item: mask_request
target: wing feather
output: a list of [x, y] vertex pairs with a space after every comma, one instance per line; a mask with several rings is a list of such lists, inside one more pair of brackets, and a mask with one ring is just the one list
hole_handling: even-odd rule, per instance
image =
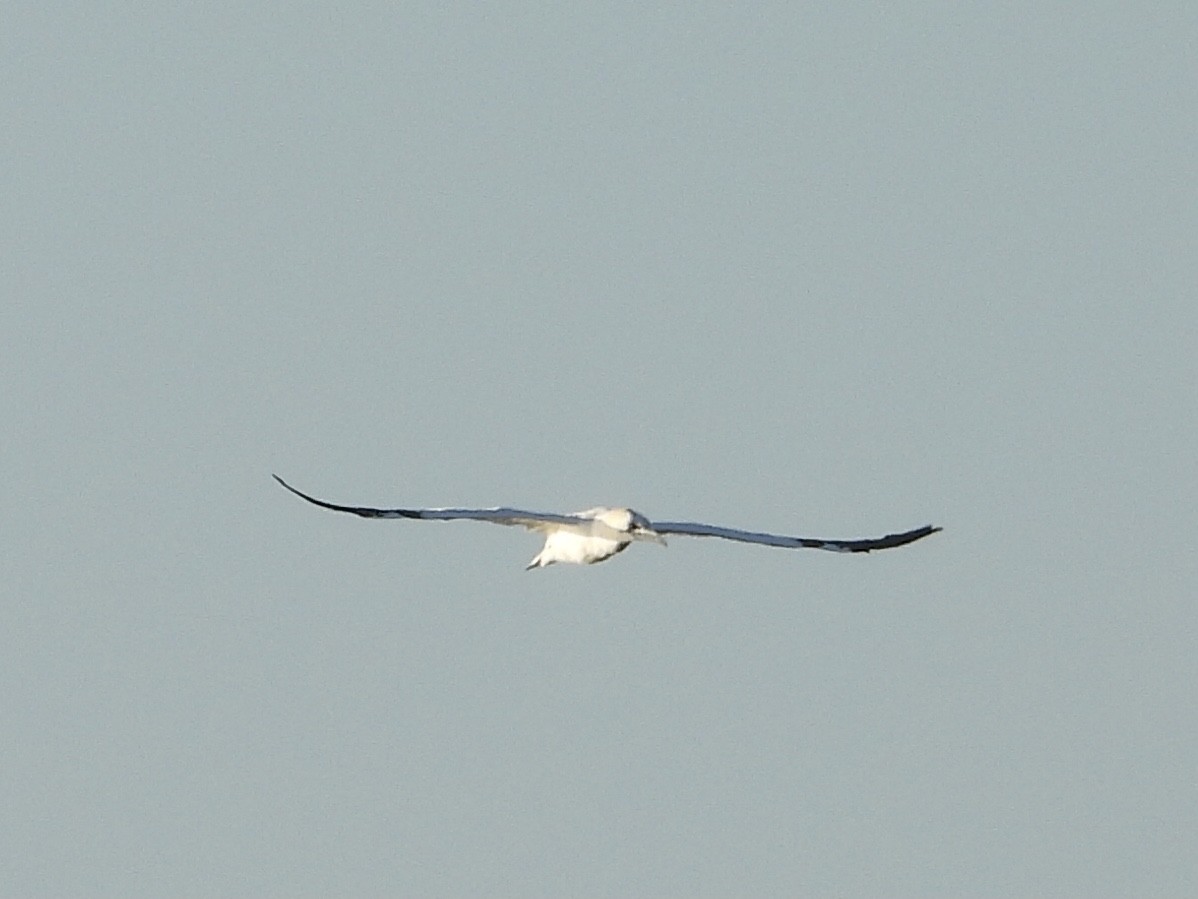
[[276, 475], [272, 475], [281, 486], [310, 503], [330, 510], [349, 513], [368, 518], [394, 519], [399, 518], [426, 520], [476, 520], [511, 526], [521, 526], [533, 530], [568, 528], [588, 529], [592, 524], [591, 519], [575, 516], [527, 511], [503, 507], [482, 509], [448, 508], [425, 508], [421, 509], [361, 507], [336, 504], [315, 498], [291, 486]]
[[808, 548], [842, 552], [867, 552], [906, 545], [941, 530], [941, 528], [929, 525], [909, 531], [888, 535], [878, 538], [846, 540], [832, 540], [789, 536], [747, 531], [693, 522], [653, 522], [653, 529], [662, 535], [708, 536], [743, 542], [783, 548]]

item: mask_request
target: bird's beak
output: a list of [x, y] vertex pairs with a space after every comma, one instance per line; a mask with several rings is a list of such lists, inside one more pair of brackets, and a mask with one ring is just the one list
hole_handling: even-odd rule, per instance
[[664, 546], [668, 545], [666, 539], [655, 531], [648, 528], [637, 528], [632, 531], [632, 535], [635, 539], [648, 542], [654, 542]]

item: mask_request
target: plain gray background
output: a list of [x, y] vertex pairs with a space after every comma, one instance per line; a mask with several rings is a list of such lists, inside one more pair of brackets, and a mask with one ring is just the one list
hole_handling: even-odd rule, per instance
[[[9, 3], [0, 17], [3, 484], [0, 769], [0, 892], [9, 895], [1180, 895], [1198, 893], [1196, 514], [1198, 15], [1194, 3], [306, 4]], [[554, 511], [626, 503], [649, 515], [840, 539], [940, 523], [945, 532], [902, 550], [854, 557], [675, 538], [668, 549], [642, 544], [603, 566], [523, 572], [537, 537], [489, 525], [370, 522], [313, 509], [276, 487], [270, 472], [331, 501], [388, 505], [513, 505]]]

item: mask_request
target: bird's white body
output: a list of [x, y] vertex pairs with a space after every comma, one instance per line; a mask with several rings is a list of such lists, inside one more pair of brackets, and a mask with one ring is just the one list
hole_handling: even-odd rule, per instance
[[556, 563], [591, 564], [606, 560], [629, 546], [634, 539], [649, 540], [663, 544], [667, 541], [650, 528], [644, 517], [626, 508], [598, 507], [575, 513], [571, 516], [587, 523], [578, 526], [550, 524], [535, 529], [546, 532], [545, 544], [528, 565], [527, 569], [543, 567]]
[[437, 520], [471, 520], [523, 527], [545, 535], [545, 544], [526, 568], [542, 568], [556, 563], [591, 564], [606, 560], [626, 548], [634, 541], [650, 541], [665, 545], [665, 534], [709, 537], [783, 548], [812, 548], [844, 553], [862, 553], [906, 545], [941, 530], [930, 525], [880, 538], [829, 540], [748, 531], [688, 521], [651, 521], [632, 509], [621, 507], [598, 507], [572, 514], [533, 512], [503, 507], [479, 509], [467, 508], [378, 508], [338, 505], [314, 498], [292, 487], [276, 475], [275, 479], [285, 488], [308, 502], [323, 508], [370, 518]]

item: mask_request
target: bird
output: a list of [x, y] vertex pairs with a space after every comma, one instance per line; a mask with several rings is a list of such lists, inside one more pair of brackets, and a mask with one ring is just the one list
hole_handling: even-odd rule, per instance
[[943, 529], [930, 525], [873, 539], [830, 540], [760, 533], [688, 521], [652, 521], [628, 507], [597, 507], [569, 514], [535, 512], [503, 507], [474, 509], [462, 508], [376, 508], [334, 504], [303, 493], [275, 474], [274, 479], [287, 490], [318, 507], [368, 518], [435, 520], [474, 520], [525, 528], [545, 535], [544, 546], [528, 564], [525, 570], [543, 568], [557, 563], [594, 564], [607, 560], [637, 541], [652, 542], [665, 546], [667, 535], [711, 537], [781, 548], [809, 548], [845, 553], [863, 553], [906, 545]]

